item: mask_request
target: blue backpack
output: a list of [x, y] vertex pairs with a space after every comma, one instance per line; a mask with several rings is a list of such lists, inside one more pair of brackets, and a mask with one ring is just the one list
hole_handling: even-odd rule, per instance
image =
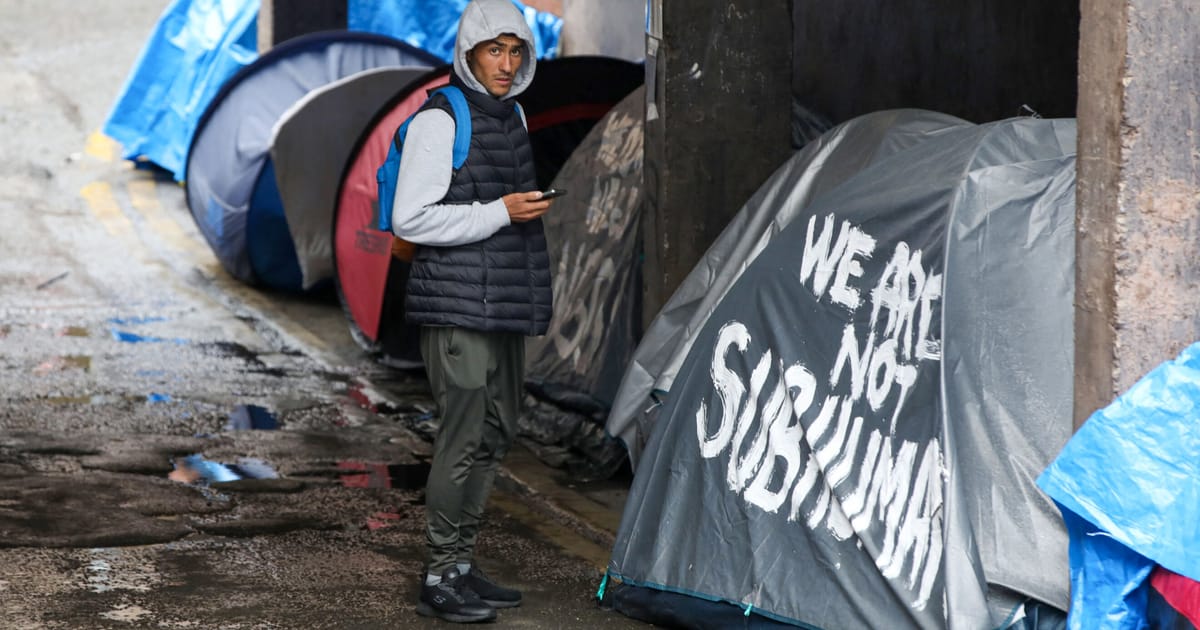
[[[378, 211], [376, 225], [379, 231], [392, 232], [392, 215], [403, 143], [410, 123], [416, 113], [408, 117], [396, 132], [384, 162], [377, 170]], [[471, 132], [471, 114], [465, 96], [457, 86], [447, 85], [434, 90], [430, 95], [441, 93], [447, 98], [451, 106], [455, 120], [455, 136], [453, 148], [453, 168], [457, 171], [465, 162], [470, 148]]]

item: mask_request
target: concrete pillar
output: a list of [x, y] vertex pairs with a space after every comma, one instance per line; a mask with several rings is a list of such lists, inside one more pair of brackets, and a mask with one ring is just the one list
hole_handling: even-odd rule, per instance
[[1076, 273], [1075, 421], [1077, 426], [1157, 365], [1200, 337], [1200, 71], [1200, 5], [1174, 0], [1083, 0], [1080, 43]]
[[562, 0], [563, 28], [561, 37], [562, 55], [599, 55], [637, 61], [645, 58], [646, 0]]
[[651, 0], [646, 54], [647, 100], [644, 173], [647, 204], [644, 214], [644, 323], [648, 323], [741, 206], [790, 154], [791, 56], [790, 3], [776, 0], [725, 0], [718, 2], [687, 0]]
[[301, 35], [324, 30], [347, 29], [347, 2], [343, 0], [261, 0], [258, 22], [258, 47], [260, 54], [265, 52], [281, 42]]

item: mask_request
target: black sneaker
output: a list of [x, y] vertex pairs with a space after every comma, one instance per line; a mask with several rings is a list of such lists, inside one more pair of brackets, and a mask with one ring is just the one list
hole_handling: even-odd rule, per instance
[[465, 586], [475, 593], [484, 602], [494, 608], [507, 608], [519, 606], [522, 600], [522, 595], [520, 591], [500, 586], [496, 584], [485, 575], [478, 567], [473, 565], [463, 579]]
[[455, 623], [468, 623], [490, 621], [496, 619], [496, 612], [494, 608], [481, 600], [476, 594], [466, 587], [466, 579], [453, 567], [444, 572], [440, 583], [432, 586], [423, 584], [416, 611], [419, 615], [438, 618]]

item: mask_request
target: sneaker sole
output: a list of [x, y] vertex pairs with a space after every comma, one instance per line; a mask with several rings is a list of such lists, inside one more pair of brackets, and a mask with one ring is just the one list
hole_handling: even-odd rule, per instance
[[521, 600], [512, 601], [492, 600], [483, 599], [484, 602], [496, 609], [511, 608], [518, 607], [522, 604]]
[[494, 610], [490, 611], [488, 614], [475, 616], [440, 612], [424, 602], [419, 602], [416, 608], [417, 614], [422, 616], [439, 618], [454, 623], [475, 623], [496, 620], [496, 614]]

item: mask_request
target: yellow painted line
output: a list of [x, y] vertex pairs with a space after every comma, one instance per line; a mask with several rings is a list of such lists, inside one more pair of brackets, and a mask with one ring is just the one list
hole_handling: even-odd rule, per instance
[[[125, 184], [130, 206], [143, 221], [142, 227], [153, 233], [165, 243], [167, 247], [181, 255], [180, 259], [197, 270], [225, 293], [234, 296], [242, 303], [258, 313], [262, 319], [274, 322], [282, 334], [298, 345], [306, 348], [311, 357], [326, 367], [341, 363], [326, 340], [293, 319], [275, 300], [229, 276], [201, 235], [191, 235], [161, 202], [159, 196], [159, 183], [151, 176], [143, 176], [136, 173]], [[133, 225], [121, 211], [109, 185], [104, 182], [93, 182], [82, 192], [94, 212], [108, 224], [122, 221], [131, 238], [135, 238]]]
[[185, 232], [178, 222], [169, 216], [160, 201], [157, 192], [157, 181], [148, 178], [144, 179], [133, 179], [126, 184], [132, 206], [145, 220], [147, 226], [174, 249], [183, 253], [187, 253], [195, 257], [200, 257], [209, 252], [208, 248], [198, 243]]
[[104, 161], [112, 162], [118, 158], [120, 144], [98, 131], [94, 131], [89, 135], [84, 148], [86, 154]]
[[135, 242], [137, 241], [132, 223], [122, 212], [114, 195], [110, 184], [102, 181], [95, 181], [88, 184], [81, 189], [80, 194], [91, 212], [101, 223], [109, 233], [116, 237]]

